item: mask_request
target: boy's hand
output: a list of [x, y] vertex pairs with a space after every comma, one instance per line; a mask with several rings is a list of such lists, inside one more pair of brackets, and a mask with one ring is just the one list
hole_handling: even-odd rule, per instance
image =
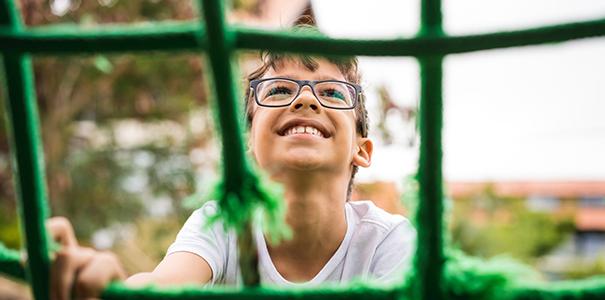
[[51, 266], [50, 298], [54, 300], [68, 300], [72, 298], [98, 298], [103, 290], [111, 281], [118, 280], [125, 280], [126, 274], [117, 258], [113, 253], [107, 252], [100, 252], [90, 248], [79, 246], [72, 227], [70, 223], [66, 218], [60, 217], [55, 217], [47, 220], [46, 225], [49, 232], [54, 240], [61, 245], [61, 249], [55, 253], [55, 256]]

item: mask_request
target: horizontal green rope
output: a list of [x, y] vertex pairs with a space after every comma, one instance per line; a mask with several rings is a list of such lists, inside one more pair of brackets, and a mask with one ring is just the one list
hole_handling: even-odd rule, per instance
[[111, 300], [126, 299], [139, 300], [164, 299], [168, 300], [175, 299], [198, 299], [211, 300], [215, 299], [226, 300], [254, 299], [275, 300], [297, 299], [314, 300], [324, 299], [337, 300], [371, 299], [376, 300], [392, 300], [401, 299], [402, 293], [401, 289], [392, 289], [374, 288], [361, 285], [336, 288], [296, 289], [280, 289], [262, 288], [230, 289], [220, 288], [206, 289], [202, 287], [192, 287], [164, 289], [149, 287], [141, 289], [130, 289], [119, 284], [114, 284], [104, 291], [102, 295], [102, 299]]
[[36, 27], [20, 32], [5, 28], [0, 28], [0, 49], [33, 53], [52, 53], [59, 54], [82, 53], [140, 51], [149, 51], [160, 50], [164, 51], [177, 50], [190, 50], [205, 49], [204, 40], [198, 37], [204, 34], [204, 29], [199, 23], [167, 21], [164, 22], [128, 24], [129, 25], [107, 25], [91, 28], [65, 24]]
[[[559, 300], [565, 299], [574, 300], [600, 300], [605, 299], [605, 277], [598, 277], [581, 280], [552, 282], [536, 281], [535, 274], [524, 266], [509, 260], [498, 258], [486, 260], [456, 254], [448, 260], [444, 275], [443, 292], [446, 299], [457, 300]], [[322, 299], [338, 300], [343, 299], [411, 299], [409, 285], [396, 288], [353, 283], [336, 287], [321, 286], [313, 289], [279, 288], [247, 288], [241, 289], [230, 287], [215, 287], [211, 289], [201, 286], [176, 287], [168, 288], [147, 287], [143, 288], [129, 288], [121, 284], [117, 283], [109, 286], [102, 295], [102, 299], [219, 299], [223, 300], [240, 299]]]
[[585, 38], [605, 36], [605, 19], [541, 27], [515, 31], [468, 35], [461, 36], [429, 37], [420, 36], [408, 39], [382, 39], [368, 40], [346, 39], [332, 39], [327, 37], [310, 35], [304, 36], [294, 36], [285, 32], [268, 32], [242, 29], [237, 31], [237, 49], [265, 49], [275, 51], [280, 51], [304, 53], [315, 53], [327, 55], [399, 56], [409, 56], [440, 55], [462, 53], [500, 48], [524, 46], [566, 41]]
[[1, 242], [0, 245], [0, 274], [4, 274], [12, 277], [18, 279], [25, 280], [26, 276], [25, 269], [21, 263], [21, 257], [18, 251], [6, 248]]
[[445, 299], [456, 300], [576, 300], [588, 300], [605, 299], [605, 277], [603, 276], [579, 280], [546, 282], [539, 273], [532, 268], [510, 258], [502, 257], [487, 259], [482, 259], [465, 255], [459, 250], [448, 249], [447, 254], [448, 258], [444, 271], [443, 287]]
[[[262, 49], [279, 51], [333, 55], [400, 56], [442, 55], [511, 47], [526, 46], [605, 36], [605, 18], [593, 20], [511, 31], [457, 36], [384, 39], [334, 39], [323, 36], [299, 33], [295, 35], [286, 31], [271, 31], [242, 28], [233, 28], [234, 48], [251, 50]], [[37, 54], [42, 53], [58, 54], [63, 53], [91, 53], [139, 51], [165, 51], [205, 49], [206, 45], [198, 36], [205, 34], [204, 27], [196, 22], [156, 22], [158, 23], [115, 25], [87, 29], [76, 26], [42, 26], [18, 32], [13, 31], [9, 28], [0, 28], [0, 51], [13, 50]]]
[[[402, 291], [389, 289], [348, 287], [340, 289], [331, 289], [321, 288], [305, 290], [273, 290], [261, 288], [255, 289], [231, 290], [223, 290], [215, 288], [211, 290], [201, 287], [164, 289], [156, 288], [132, 289], [116, 284], [109, 287], [103, 294], [102, 299], [141, 299], [167, 299], [219, 299], [223, 300], [238, 299], [327, 299], [333, 300], [344, 299], [407, 299]], [[569, 283], [557, 283], [558, 287], [550, 285], [523, 286], [513, 287], [507, 290], [495, 288], [489, 289], [497, 293], [497, 297], [490, 298], [493, 294], [485, 294], [466, 289], [461, 285], [450, 290], [446, 285], [445, 289], [448, 299], [473, 300], [495, 299], [506, 300], [598, 300], [605, 299], [605, 278]], [[469, 286], [476, 284], [471, 282]], [[460, 293], [461, 290], [468, 293]]]
[[548, 284], [543, 284], [531, 286], [530, 285], [514, 287], [505, 292], [510, 295], [510, 299], [517, 300], [601, 300], [605, 299], [605, 276], [601, 276], [580, 281], [565, 281]]

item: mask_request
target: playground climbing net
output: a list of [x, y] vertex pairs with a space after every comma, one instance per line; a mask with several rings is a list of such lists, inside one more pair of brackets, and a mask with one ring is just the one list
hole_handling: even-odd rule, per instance
[[203, 21], [169, 22], [141, 25], [125, 25], [86, 29], [72, 27], [26, 28], [22, 23], [14, 0], [1, 0], [0, 5], [0, 46], [7, 103], [7, 110], [18, 195], [18, 206], [28, 258], [26, 266], [21, 265], [19, 252], [0, 246], [0, 273], [29, 282], [36, 300], [48, 299], [49, 281], [49, 241], [43, 226], [48, 213], [41, 145], [30, 55], [157, 51], [205, 51], [208, 55], [215, 84], [217, 117], [223, 146], [223, 181], [217, 185], [216, 193], [223, 220], [244, 238], [249, 237], [252, 211], [260, 207], [277, 217], [279, 200], [252, 169], [245, 154], [230, 55], [238, 49], [255, 49], [323, 55], [409, 56], [418, 58], [421, 73], [420, 130], [420, 154], [417, 178], [419, 185], [416, 215], [418, 239], [413, 268], [404, 281], [394, 286], [375, 286], [358, 283], [343, 287], [325, 287], [304, 290], [271, 288], [259, 286], [257, 269], [251, 256], [244, 252], [240, 260], [245, 286], [241, 288], [213, 288], [189, 287], [166, 289], [152, 288], [130, 289], [117, 283], [109, 286], [101, 297], [108, 299], [190, 299], [194, 298], [221, 299], [286, 299], [297, 298], [318, 299], [580, 299], [605, 299], [605, 277], [548, 284], [524, 279], [524, 268], [496, 261], [483, 261], [461, 254], [445, 246], [443, 228], [442, 145], [442, 62], [446, 55], [491, 49], [552, 43], [605, 35], [605, 19], [578, 22], [507, 32], [459, 36], [448, 36], [442, 29], [441, 0], [421, 0], [421, 28], [417, 36], [407, 39], [366, 40], [332, 39], [316, 33], [275, 32], [232, 27], [225, 24], [223, 0], [202, 0], [200, 7]]

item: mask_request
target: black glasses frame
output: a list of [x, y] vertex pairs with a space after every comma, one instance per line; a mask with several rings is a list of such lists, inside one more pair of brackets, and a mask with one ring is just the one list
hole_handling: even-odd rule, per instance
[[[358, 101], [362, 94], [362, 87], [359, 85], [344, 81], [334, 80], [322, 80], [318, 81], [310, 80], [297, 80], [289, 78], [281, 77], [271, 77], [273, 78], [268, 78], [253, 80], [250, 81], [250, 88], [254, 95], [255, 102], [260, 106], [265, 107], [269, 107], [273, 108], [278, 107], [286, 107], [291, 105], [298, 97], [303, 87], [306, 85], [310, 87], [313, 94], [319, 102], [321, 106], [332, 109], [343, 110], [347, 110], [354, 109], [357, 105]], [[292, 99], [289, 103], [285, 104], [275, 105], [271, 105], [263, 104], [259, 101], [258, 97], [257, 88], [260, 83], [270, 80], [284, 80], [297, 83], [299, 88], [296, 95]], [[349, 107], [336, 107], [324, 104], [318, 96], [315, 91], [315, 84], [326, 83], [327, 82], [332, 82], [345, 84], [351, 86], [355, 89], [355, 96], [352, 105]]]

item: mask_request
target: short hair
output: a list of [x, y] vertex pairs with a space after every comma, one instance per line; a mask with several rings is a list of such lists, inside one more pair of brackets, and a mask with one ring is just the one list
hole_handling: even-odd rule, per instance
[[[286, 60], [292, 60], [297, 61], [310, 71], [314, 71], [320, 66], [315, 58], [307, 55], [287, 54], [282, 54], [265, 51], [260, 51], [261, 66], [254, 70], [247, 76], [245, 102], [245, 110], [248, 129], [251, 126], [253, 118], [253, 105], [250, 103], [255, 101], [251, 99], [252, 94], [249, 88], [250, 81], [259, 79], [267, 73], [269, 69], [275, 70]], [[357, 84], [361, 83], [361, 75], [358, 69], [358, 62], [356, 57], [347, 56], [343, 57], [323, 57], [338, 68], [344, 77], [346, 81]], [[362, 92], [358, 100], [355, 108], [356, 122], [356, 132], [363, 137], [368, 137], [369, 121], [368, 114], [365, 103], [365, 98]], [[358, 166], [353, 167], [347, 190], [347, 202], [350, 198], [353, 187], [354, 178], [358, 170]]]

